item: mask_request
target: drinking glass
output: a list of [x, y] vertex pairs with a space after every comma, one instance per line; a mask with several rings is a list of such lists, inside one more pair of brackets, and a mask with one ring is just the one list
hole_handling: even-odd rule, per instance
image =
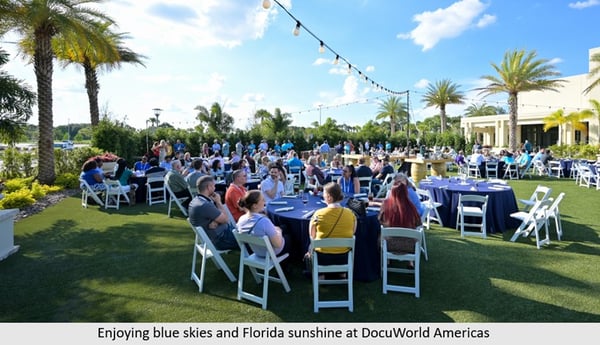
[[305, 207], [307, 205], [308, 201], [308, 194], [306, 193], [302, 193], [301, 199]]

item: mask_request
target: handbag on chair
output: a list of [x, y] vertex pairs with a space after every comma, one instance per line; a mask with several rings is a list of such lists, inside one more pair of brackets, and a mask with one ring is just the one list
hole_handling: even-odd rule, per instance
[[361, 200], [354, 198], [349, 198], [347, 202], [347, 207], [354, 212], [357, 217], [361, 217], [366, 216], [366, 211], [367, 203]]

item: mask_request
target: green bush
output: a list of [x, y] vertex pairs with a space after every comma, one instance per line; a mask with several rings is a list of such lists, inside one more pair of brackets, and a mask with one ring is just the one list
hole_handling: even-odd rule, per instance
[[5, 191], [6, 193], [10, 193], [15, 192], [22, 189], [30, 189], [33, 181], [33, 177], [28, 177], [30, 178], [15, 178], [8, 180], [4, 182], [5, 187]]
[[25, 188], [21, 189], [11, 193], [7, 193], [1, 201], [0, 199], [0, 208], [5, 209], [9, 209], [16, 208], [21, 209], [27, 206], [29, 206], [35, 203], [35, 200], [30, 190]]
[[101, 149], [94, 147], [82, 147], [69, 150], [55, 149], [55, 171], [57, 175], [68, 173], [79, 173], [83, 165], [90, 157], [93, 157], [104, 154]]
[[67, 189], [74, 189], [79, 188], [79, 176], [78, 174], [70, 173], [64, 173], [59, 175], [58, 175], [55, 181], [55, 186], [58, 186]]

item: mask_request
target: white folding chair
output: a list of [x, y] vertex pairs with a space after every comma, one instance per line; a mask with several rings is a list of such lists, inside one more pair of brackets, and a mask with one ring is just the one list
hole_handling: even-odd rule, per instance
[[479, 165], [473, 162], [468, 162], [468, 174], [469, 176], [477, 178], [481, 178], [481, 173]]
[[189, 197], [182, 197], [178, 198], [169, 186], [167, 182], [165, 180], [164, 185], [164, 186], [167, 191], [169, 195], [168, 212], [168, 218], [169, 216], [170, 218], [171, 214], [172, 203], [175, 203], [186, 218], [188, 216], [188, 212], [186, 208], [183, 206], [182, 202], [186, 201]]
[[80, 178], [80, 187], [82, 190], [82, 196], [81, 201], [82, 207], [88, 208], [88, 201], [90, 197], [99, 205], [102, 207], [104, 206], [104, 201], [100, 198], [101, 194], [105, 191], [107, 185], [103, 184], [103, 189], [99, 190], [95, 190], [82, 178]]
[[503, 176], [504, 179], [511, 179], [511, 180], [515, 179], [519, 179], [519, 172], [518, 167], [516, 163], [510, 163], [505, 165], [505, 172]]
[[496, 161], [487, 161], [485, 162], [486, 166], [486, 177], [489, 178], [498, 178], [498, 162]]
[[[459, 194], [458, 210], [456, 228], [457, 230], [460, 225], [461, 237], [467, 236], [467, 235], [485, 238], [487, 237], [486, 214], [487, 208], [488, 196], [474, 195], [467, 195]], [[465, 223], [465, 217], [482, 218], [480, 223]], [[472, 229], [477, 227], [478, 231], [470, 230], [465, 230], [465, 227]]]
[[596, 180], [596, 175], [594, 175], [591, 169], [588, 164], [584, 163], [580, 163], [579, 166], [580, 177], [579, 178], [579, 185], [582, 186], [589, 188], [591, 186], [595, 186], [598, 188]]
[[552, 190], [551, 188], [545, 186], [539, 185], [538, 185], [532, 194], [529, 199], [517, 199], [520, 203], [524, 204], [524, 208], [523, 211], [527, 212], [535, 203], [539, 201], [548, 199]]
[[[444, 226], [437, 208], [442, 206], [442, 203], [435, 201], [432, 196], [429, 190], [425, 189], [417, 188], [416, 191], [419, 196], [421, 200], [422, 205], [426, 207], [426, 210], [423, 216], [424, 220], [425, 227], [430, 230], [430, 223], [432, 220], [437, 222], [440, 226]], [[434, 216], [430, 215], [434, 212]]]
[[[313, 189], [315, 190], [319, 188], [320, 187], [320, 183], [319, 183], [317, 178], [313, 176], [309, 176], [306, 171], [307, 170], [303, 170], [302, 173], [304, 175], [305, 179], [304, 189]], [[312, 183], [311, 181], [312, 179]]]
[[[194, 231], [195, 235], [194, 249], [193, 253], [191, 273], [191, 278], [197, 285], [199, 289], [199, 292], [203, 292], [204, 279], [206, 270], [206, 262], [210, 258], [217, 268], [217, 269], [222, 270], [231, 282], [235, 282], [236, 278], [224, 260], [221, 255], [229, 252], [229, 250], [218, 250], [214, 245], [202, 227], [192, 225], [188, 218], [188, 222]], [[201, 254], [202, 258], [199, 275], [196, 272], [197, 254]]]
[[375, 196], [375, 197], [380, 198], [385, 198], [387, 194], [391, 189], [393, 185], [394, 179], [396, 175], [396, 173], [388, 173], [385, 178], [381, 184], [379, 188], [379, 190]]
[[146, 187], [147, 193], [147, 202], [149, 206], [159, 203], [166, 204], [166, 192], [164, 180], [164, 175], [155, 175], [147, 177]]
[[533, 162], [533, 166], [538, 176], [543, 176], [547, 175], [550, 176], [551, 172], [541, 161], [542, 160], [534, 160]]
[[546, 214], [546, 219], [548, 223], [552, 217], [555, 222], [555, 228], [557, 235], [557, 239], [561, 242], [562, 234], [562, 226], [559, 209], [559, 205], [566, 193], [562, 192], [555, 199], [551, 198], [547, 199], [553, 203], [547, 208]]
[[531, 180], [532, 173], [531, 170], [533, 160], [531, 159], [524, 168], [520, 169], [519, 170], [519, 178], [522, 179], [527, 175]]
[[[415, 229], [396, 227], [385, 227], [381, 226], [381, 255], [382, 269], [383, 291], [384, 295], [389, 291], [412, 293], [418, 298], [420, 297], [420, 253], [422, 246], [420, 242], [423, 237], [423, 227]], [[414, 252], [401, 253], [397, 252], [390, 252], [387, 245], [388, 240], [395, 239], [415, 240]], [[410, 286], [404, 285], [394, 285], [389, 283], [388, 272], [399, 273], [406, 273], [414, 275], [414, 285]], [[413, 262], [413, 268], [403, 268], [390, 266], [392, 260], [403, 262]]]
[[[541, 200], [535, 203], [533, 207], [527, 212], [516, 212], [510, 215], [511, 217], [522, 220], [521, 224], [517, 229], [511, 238], [511, 242], [515, 242], [520, 237], [528, 237], [533, 232], [535, 235], [536, 247], [540, 250], [541, 245], [550, 243], [548, 227], [547, 214], [548, 207], [550, 206], [551, 201], [547, 199], [545, 200]], [[545, 238], [540, 239], [540, 234], [543, 226], [545, 230]]]
[[[365, 176], [361, 177], [358, 177], [359, 182], [361, 187], [360, 188], [360, 192], [366, 193], [367, 194], [371, 193], [372, 181], [372, 177], [370, 176]], [[366, 184], [368, 186], [362, 186]]]
[[121, 198], [125, 199], [125, 201], [130, 205], [130, 200], [127, 192], [118, 180], [105, 180], [106, 187], [105, 196], [105, 209], [114, 208], [118, 210], [120, 206]]
[[[267, 236], [258, 237], [247, 233], [241, 233], [234, 230], [234, 235], [240, 247], [240, 258], [238, 284], [237, 295], [238, 300], [246, 299], [261, 305], [262, 309], [267, 309], [268, 293], [268, 281], [274, 281], [282, 284], [286, 293], [291, 290], [280, 263], [289, 256], [288, 252], [277, 257]], [[245, 266], [248, 266], [258, 285], [263, 281], [262, 297], [244, 290], [244, 276]], [[265, 249], [267, 253], [266, 257], [261, 257], [255, 254], [250, 254], [247, 245], [253, 247], [261, 247]], [[269, 273], [272, 269], [276, 270], [277, 276], [273, 276]], [[263, 274], [258, 274], [260, 270]]]
[[[353, 270], [355, 239], [353, 236], [352, 238], [328, 238], [316, 240], [311, 238], [311, 254], [313, 263], [312, 272], [313, 294], [313, 308], [315, 313], [319, 312], [319, 308], [342, 308], [346, 307], [353, 313]], [[340, 265], [323, 265], [319, 264], [317, 248], [321, 249], [328, 248], [348, 248], [347, 257], [347, 263]], [[322, 285], [339, 285], [346, 284], [348, 296], [346, 300], [319, 300], [319, 287]], [[345, 277], [339, 277], [335, 279], [326, 279], [325, 275], [330, 273], [345, 274]], [[320, 278], [321, 274], [324, 277]]]
[[291, 166], [293, 167], [288, 167], [288, 175], [290, 175], [293, 177], [294, 181], [294, 187], [299, 187], [301, 183], [301, 172], [302, 170], [300, 166]]
[[550, 161], [548, 162], [549, 176], [550, 176], [558, 178], [564, 177], [564, 175], [563, 170], [561, 166], [560, 161]]

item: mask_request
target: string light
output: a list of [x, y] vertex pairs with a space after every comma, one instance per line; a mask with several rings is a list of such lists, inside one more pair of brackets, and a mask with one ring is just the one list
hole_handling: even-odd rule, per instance
[[[373, 79], [367, 77], [365, 73], [364, 73], [354, 66], [351, 65], [348, 60], [341, 56], [330, 47], [322, 40], [313, 33], [304, 25], [277, 0], [274, 0], [275, 3], [294, 20], [296, 21], [296, 25], [292, 32], [294, 36], [298, 36], [300, 33], [300, 29], [303, 27], [305, 31], [309, 34], [319, 42], [319, 53], [324, 53], [326, 48], [337, 57], [333, 61], [334, 66], [338, 64], [340, 59], [344, 62], [348, 64], [348, 74], [352, 74], [352, 69], [356, 70], [359, 74], [363, 76], [362, 78], [366, 83], [369, 80], [373, 81]], [[384, 91], [389, 94], [399, 95], [405, 94], [409, 91], [403, 91], [399, 92], [386, 88], [384, 88], [377, 83], [374, 83], [379, 86], [378, 90]], [[264, 9], [269, 9], [271, 5], [271, 1], [267, 0], [263, 0], [262, 4]]]
[[297, 21], [295, 28], [293, 30], [293, 35], [295, 36], [299, 36], [300, 32], [300, 29], [301, 25], [300, 21]]

